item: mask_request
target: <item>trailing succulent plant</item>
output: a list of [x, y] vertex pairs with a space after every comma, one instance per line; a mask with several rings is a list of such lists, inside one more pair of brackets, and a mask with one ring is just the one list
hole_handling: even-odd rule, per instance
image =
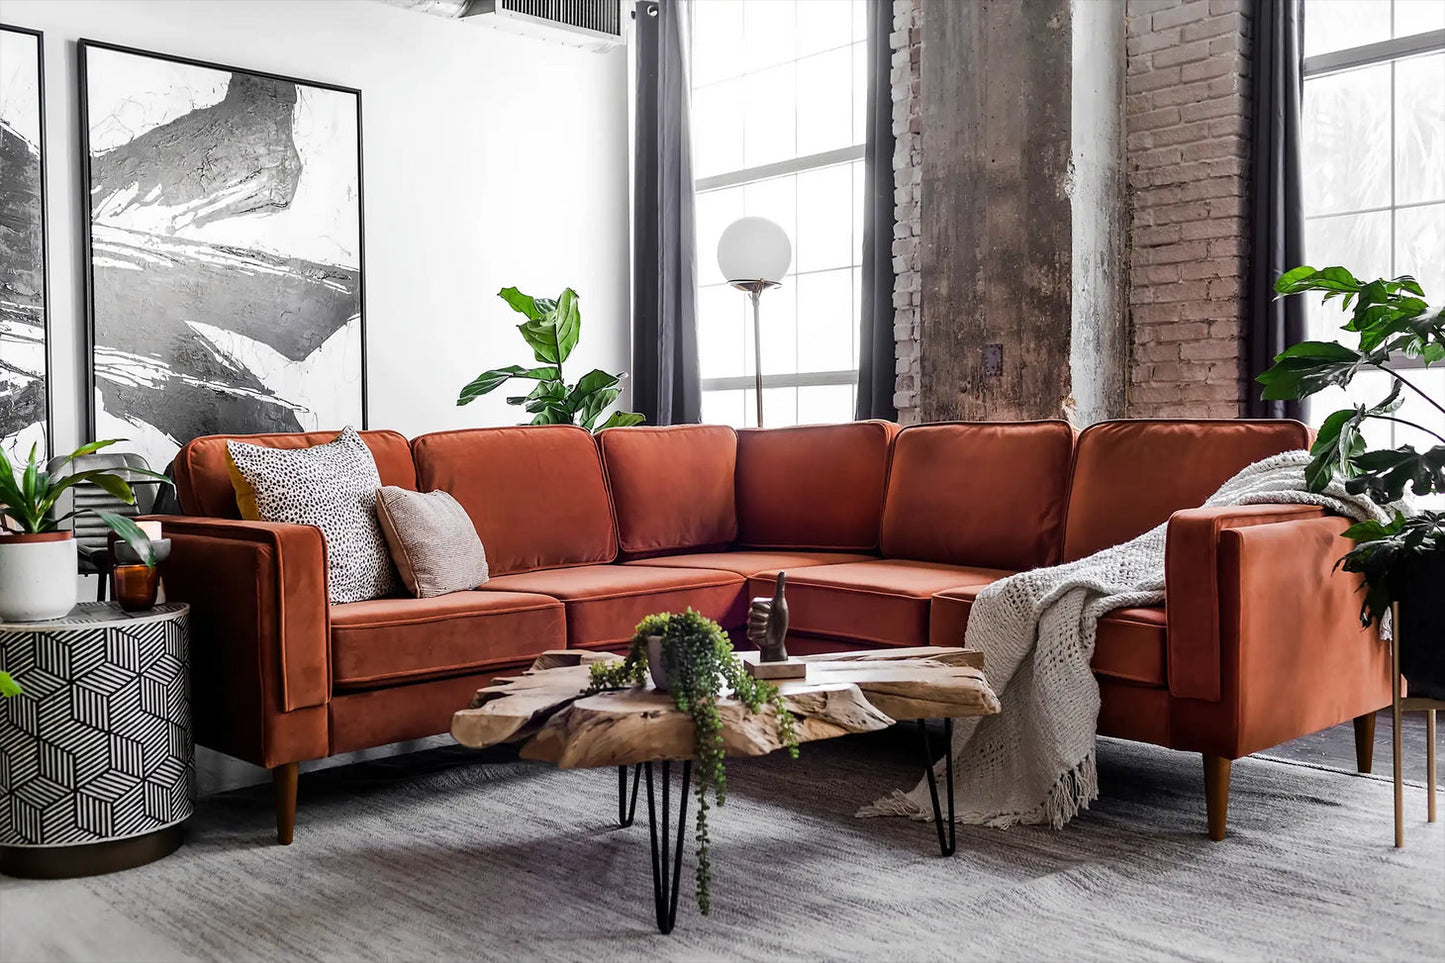
[[[1409, 276], [1361, 282], [1343, 267], [1315, 268], [1303, 265], [1282, 275], [1274, 287], [1280, 296], [1322, 291], [1324, 303], [1337, 298], [1351, 316], [1343, 326], [1352, 344], [1335, 341], [1306, 341], [1286, 349], [1259, 378], [1265, 399], [1297, 401], [1332, 386], [1347, 387], [1358, 374], [1377, 371], [1389, 376], [1389, 392], [1374, 405], [1359, 404], [1333, 412], [1321, 424], [1305, 479], [1313, 492], [1322, 490], [1338, 476], [1347, 490], [1385, 506], [1400, 501], [1407, 491], [1417, 496], [1445, 495], [1445, 405], [1401, 373], [1403, 358], [1413, 367], [1427, 367], [1445, 360], [1445, 316], [1438, 307], [1431, 309], [1419, 284]], [[1367, 521], [1352, 526], [1344, 533], [1358, 544], [1339, 562], [1346, 571], [1363, 574], [1367, 591], [1360, 618], [1365, 625], [1382, 617], [1396, 597], [1390, 577], [1400, 566], [1425, 553], [1445, 550], [1445, 512], [1423, 511], [1409, 514], [1397, 511], [1389, 523]], [[1371, 421], [1403, 424], [1435, 443], [1421, 452], [1410, 444], [1370, 449], [1363, 428]], [[1400, 410], [1407, 397], [1422, 399], [1419, 416], [1402, 418]]]
[[648, 615], [638, 625], [628, 654], [623, 660], [592, 664], [588, 694], [643, 685], [648, 677], [647, 638], [660, 637], [669, 690], [679, 710], [690, 714], [695, 726], [697, 816], [694, 836], [697, 845], [696, 896], [700, 912], [706, 915], [710, 909], [710, 875], [708, 822], [709, 792], [719, 807], [725, 803], [726, 789], [722, 725], [717, 703], [725, 688], [754, 714], [770, 704], [775, 712], [780, 740], [794, 759], [799, 753], [794, 719], [775, 685], [752, 678], [733, 653], [733, 647], [725, 631], [717, 623], [690, 609], [682, 613]]
[[507, 404], [522, 406], [532, 417], [531, 424], [578, 424], [590, 431], [637, 425], [645, 420], [642, 414], [617, 410], [599, 425], [601, 414], [619, 398], [625, 373], [611, 374], [597, 368], [582, 376], [576, 384], [567, 384], [561, 368], [579, 341], [581, 320], [578, 295], [569, 287], [556, 299], [534, 298], [511, 286], [500, 291], [498, 295], [527, 320], [517, 326], [539, 365], [531, 368], [514, 365], [484, 371], [462, 388], [457, 403], [460, 407], [516, 378], [537, 382], [528, 394], [507, 397]]

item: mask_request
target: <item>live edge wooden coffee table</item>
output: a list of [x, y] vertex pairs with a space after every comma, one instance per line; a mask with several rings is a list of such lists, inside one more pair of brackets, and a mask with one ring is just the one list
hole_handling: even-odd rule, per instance
[[[551, 762], [564, 769], [618, 766], [618, 817], [623, 828], [632, 825], [640, 782], [646, 779], [656, 917], [660, 932], [670, 933], [675, 922], [693, 752], [694, 728], [691, 716], [678, 710], [671, 696], [647, 686], [581, 697], [590, 680], [590, 663], [621, 658], [610, 653], [569, 650], [546, 652], [521, 676], [498, 679], [478, 692], [470, 707], [454, 714], [451, 733], [460, 744], [476, 748], [519, 742], [521, 758]], [[799, 743], [885, 729], [900, 720], [918, 720], [940, 852], [947, 857], [955, 850], [954, 806], [951, 747], [952, 719], [998, 713], [1000, 704], [984, 678], [982, 653], [961, 648], [915, 647], [804, 656], [809, 665], [807, 680], [778, 682], [785, 704], [797, 720], [796, 731]], [[724, 698], [718, 701], [726, 756], [762, 756], [781, 748], [771, 706], [753, 714], [739, 701]], [[925, 720], [942, 719], [944, 736], [946, 816], [940, 803]], [[671, 841], [671, 762], [683, 763], [675, 845]], [[661, 807], [654, 796], [654, 764], [660, 764]], [[628, 766], [633, 766], [630, 806], [628, 800]]]

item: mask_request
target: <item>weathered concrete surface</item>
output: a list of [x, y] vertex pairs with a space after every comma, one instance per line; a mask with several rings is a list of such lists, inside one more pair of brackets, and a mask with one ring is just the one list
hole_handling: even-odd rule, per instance
[[[922, 310], [920, 413], [923, 420], [1050, 418], [1072, 411], [1076, 389], [1086, 399], [1081, 411], [1090, 421], [1122, 413], [1125, 354], [1121, 229], [1124, 213], [1121, 162], [1123, 0], [977, 0], [970, 2], [924, 2], [921, 12], [922, 224]], [[1091, 49], [1107, 33], [1103, 51]]]

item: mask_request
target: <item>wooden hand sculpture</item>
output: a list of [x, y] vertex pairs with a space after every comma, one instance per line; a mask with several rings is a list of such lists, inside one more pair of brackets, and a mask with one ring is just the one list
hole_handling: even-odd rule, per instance
[[785, 644], [788, 625], [788, 609], [785, 597], [786, 573], [780, 571], [777, 576], [774, 596], [770, 599], [764, 598], [753, 599], [750, 604], [747, 630], [747, 640], [759, 649], [761, 662], [785, 662], [788, 658]]

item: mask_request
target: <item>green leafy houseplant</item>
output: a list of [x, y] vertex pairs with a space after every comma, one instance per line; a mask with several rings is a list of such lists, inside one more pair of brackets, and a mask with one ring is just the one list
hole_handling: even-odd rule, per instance
[[[1343, 267], [1314, 268], [1303, 265], [1280, 276], [1275, 287], [1280, 296], [1322, 291], [1326, 302], [1337, 299], [1350, 316], [1343, 328], [1354, 342], [1307, 341], [1286, 349], [1260, 378], [1264, 399], [1299, 400], [1332, 386], [1346, 387], [1362, 372], [1381, 372], [1389, 377], [1390, 389], [1380, 401], [1337, 410], [1322, 422], [1306, 475], [1310, 490], [1319, 491], [1337, 477], [1351, 493], [1364, 494], [1381, 506], [1398, 502], [1408, 493], [1418, 496], [1445, 495], [1445, 398], [1434, 397], [1411, 380], [1398, 359], [1411, 359], [1416, 370], [1445, 360], [1445, 316], [1429, 305], [1419, 284], [1409, 276], [1361, 282]], [[1366, 591], [1360, 615], [1364, 626], [1382, 618], [1393, 602], [1402, 602], [1402, 621], [1424, 619], [1438, 637], [1445, 622], [1438, 586], [1445, 581], [1445, 511], [1396, 512], [1388, 524], [1368, 521], [1352, 525], [1345, 533], [1357, 546], [1340, 560], [1342, 569], [1363, 575]], [[1405, 443], [1391, 448], [1370, 448], [1363, 427], [1371, 422], [1390, 422], [1408, 426], [1432, 441], [1424, 451]], [[1421, 646], [1421, 631], [1404, 631], [1402, 657], [1437, 659]], [[1399, 413], [1407, 397], [1423, 399], [1421, 420]], [[1417, 663], [1411, 687], [1441, 669]], [[1411, 586], [1436, 587], [1421, 597]]]
[[[125, 475], [145, 477], [170, 485], [171, 481], [165, 475], [148, 470], [125, 467], [84, 470], [60, 476], [44, 467], [37, 459], [37, 447], [32, 446], [25, 465], [13, 465], [0, 448], [0, 516], [15, 522], [21, 534], [41, 534], [60, 531], [61, 523], [85, 512], [93, 513], [108, 527], [129, 544], [148, 567], [154, 567], [155, 562], [150, 539], [130, 518], [107, 511], [82, 509], [53, 516], [52, 510], [66, 490], [82, 483], [92, 483], [126, 504], [135, 504], [135, 495]], [[60, 470], [81, 456], [93, 454], [125, 439], [109, 439], [83, 445], [66, 456], [54, 467]]]
[[539, 365], [531, 368], [515, 365], [484, 371], [462, 389], [457, 402], [460, 407], [514, 379], [535, 380], [536, 384], [528, 394], [507, 397], [508, 404], [518, 405], [533, 416], [531, 424], [577, 424], [591, 430], [642, 424], [643, 415], [615, 410], [604, 423], [597, 425], [602, 413], [620, 397], [620, 384], [625, 376], [594, 369], [569, 386], [563, 375], [562, 366], [578, 343], [580, 335], [579, 296], [569, 287], [556, 300], [534, 298], [513, 287], [501, 289], [499, 296], [527, 319], [517, 326]]
[[648, 675], [647, 638], [660, 637], [669, 690], [679, 710], [690, 714], [694, 723], [697, 770], [696, 793], [698, 808], [695, 831], [697, 851], [696, 896], [700, 911], [705, 915], [710, 911], [710, 875], [708, 821], [709, 791], [720, 807], [726, 799], [723, 737], [717, 703], [725, 684], [732, 696], [755, 713], [770, 704], [775, 711], [779, 738], [794, 759], [799, 753], [794, 719], [775, 685], [751, 678], [734, 654], [731, 642], [721, 626], [689, 608], [684, 613], [649, 615], [639, 623], [628, 654], [623, 660], [592, 664], [591, 683], [585, 694], [643, 685]]

